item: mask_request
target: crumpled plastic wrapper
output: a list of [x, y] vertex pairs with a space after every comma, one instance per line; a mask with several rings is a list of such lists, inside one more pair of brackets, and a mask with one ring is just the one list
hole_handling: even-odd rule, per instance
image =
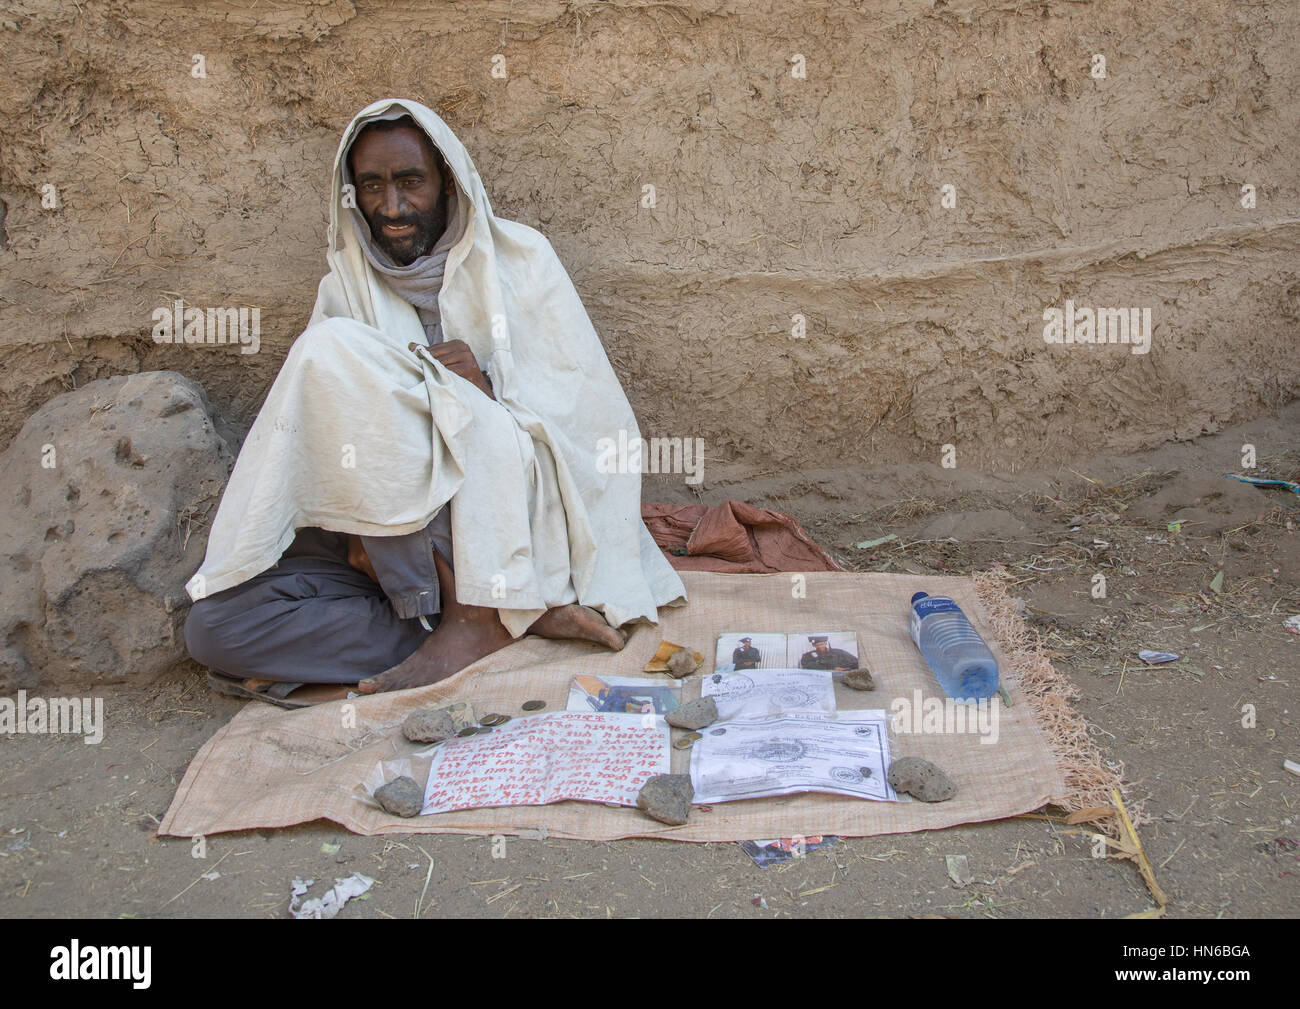
[[410, 777], [419, 784], [422, 790], [426, 785], [437, 743], [408, 757], [382, 761], [375, 764], [353, 794], [358, 800], [375, 809], [383, 809], [374, 797], [374, 792], [384, 785], [404, 775]]

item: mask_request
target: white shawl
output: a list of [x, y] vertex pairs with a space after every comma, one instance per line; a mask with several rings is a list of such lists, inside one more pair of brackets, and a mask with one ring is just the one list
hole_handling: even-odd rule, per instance
[[[518, 637], [547, 607], [576, 600], [602, 611], [610, 626], [657, 618], [657, 607], [684, 603], [685, 589], [640, 519], [641, 474], [601, 472], [597, 441], [625, 432], [630, 445], [640, 436], [636, 419], [575, 289], [548, 240], [532, 228], [495, 216], [469, 153], [437, 114], [416, 102], [386, 98], [369, 106], [347, 127], [335, 159], [331, 200], [328, 263], [308, 329], [294, 342], [240, 453], [211, 529], [205, 561], [186, 587], [195, 600], [241, 583], [275, 564], [299, 528], [310, 526], [369, 536], [401, 535], [421, 529], [450, 500], [457, 599], [466, 604], [497, 607], [506, 628]], [[407, 110], [438, 147], [468, 207], [469, 226], [449, 254], [439, 304], [444, 339], [465, 341], [492, 381], [497, 403], [409, 343], [426, 343], [417, 312], [370, 267], [344, 204], [343, 163], [361, 117], [396, 106]]]

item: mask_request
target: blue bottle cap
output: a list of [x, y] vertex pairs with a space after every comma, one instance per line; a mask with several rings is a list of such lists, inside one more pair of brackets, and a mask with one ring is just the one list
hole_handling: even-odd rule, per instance
[[910, 602], [914, 605], [918, 600], [923, 598], [927, 598], [929, 594], [923, 591], [919, 591], [914, 594], [911, 598]]

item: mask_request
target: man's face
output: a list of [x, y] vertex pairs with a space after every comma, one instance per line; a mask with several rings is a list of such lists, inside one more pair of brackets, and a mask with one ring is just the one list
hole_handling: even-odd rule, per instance
[[398, 264], [407, 265], [430, 251], [446, 227], [446, 206], [442, 195], [451, 181], [440, 172], [429, 144], [419, 129], [404, 126], [393, 129], [364, 131], [351, 147], [351, 162], [357, 205], [367, 222], [377, 244]]
[[829, 651], [829, 646], [828, 642], [822, 641], [814, 642], [814, 649], [820, 654], [824, 654]]

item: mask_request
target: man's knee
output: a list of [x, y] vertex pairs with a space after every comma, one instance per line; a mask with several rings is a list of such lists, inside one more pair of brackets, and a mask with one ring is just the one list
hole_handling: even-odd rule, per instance
[[310, 326], [297, 337], [290, 349], [290, 355], [298, 364], [321, 360], [330, 365], [341, 357], [370, 357], [379, 352], [393, 352], [392, 348], [382, 340], [382, 336], [377, 330], [352, 320], [332, 318]]
[[211, 668], [221, 668], [224, 655], [217, 634], [218, 620], [221, 608], [220, 603], [212, 599], [200, 599], [192, 605], [184, 625], [184, 635], [187, 651], [196, 662]]

